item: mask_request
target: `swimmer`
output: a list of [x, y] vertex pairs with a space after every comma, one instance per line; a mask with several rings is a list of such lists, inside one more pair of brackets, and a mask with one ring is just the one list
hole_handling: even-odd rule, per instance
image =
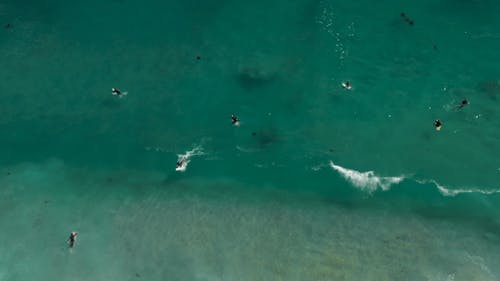
[[238, 126], [240, 125], [240, 121], [238, 117], [234, 114], [231, 115], [232, 123], [234, 126]]
[[118, 89], [116, 88], [112, 88], [112, 95], [115, 95], [119, 97], [120, 98], [128, 94], [126, 93], [128, 92], [122, 92]]
[[8, 29], [12, 27], [12, 24], [8, 23], [4, 26], [7, 30]]
[[185, 160], [186, 159], [182, 159], [179, 161], [177, 161], [176, 166], [177, 164], [177, 169], [182, 168], [184, 166]]
[[77, 234], [78, 236], [77, 232], [71, 232], [71, 233], [67, 241], [68, 241], [70, 249], [71, 248], [73, 248], [76, 240]]
[[465, 100], [462, 100], [461, 104], [456, 107], [459, 109], [460, 109], [469, 104], [468, 100], [467, 99], [463, 99]]
[[347, 82], [344, 82], [341, 84], [343, 88], [348, 89], [346, 90], [351, 90], [352, 87], [351, 86], [350, 81], [345, 81]]
[[442, 123], [441, 122], [438, 118], [436, 121], [435, 119], [434, 125], [436, 130], [439, 131], [440, 131], [442, 127]]

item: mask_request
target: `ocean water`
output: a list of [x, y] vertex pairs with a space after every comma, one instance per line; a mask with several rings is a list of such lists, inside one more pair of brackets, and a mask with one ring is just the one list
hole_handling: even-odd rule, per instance
[[[0, 281], [41, 280], [500, 280], [500, 68], [497, 60], [500, 43], [499, 2], [490, 0], [388, 1], [335, 1], [331, 0], [257, 1], [58, 1], [0, 0], [0, 113], [0, 266]], [[79, 232], [75, 247], [69, 250], [66, 240], [72, 230]], [[111, 94], [112, 86], [128, 93], [123, 99]], [[176, 161], [186, 159], [186, 170], [176, 172]], [[230, 116], [234, 113], [242, 120], [240, 126], [232, 126]], [[433, 122], [439, 118], [444, 125], [441, 131], [434, 130]], [[456, 107], [465, 97], [471, 103], [460, 110]], [[340, 83], [349, 80], [353, 90], [343, 89]], [[403, 11], [415, 24], [409, 25], [400, 15]]]

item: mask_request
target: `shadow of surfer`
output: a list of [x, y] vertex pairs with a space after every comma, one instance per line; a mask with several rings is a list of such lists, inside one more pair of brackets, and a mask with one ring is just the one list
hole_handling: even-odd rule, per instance
[[401, 14], [400, 14], [404, 21], [408, 23], [410, 25], [414, 25], [414, 21], [409, 18], [403, 11]]

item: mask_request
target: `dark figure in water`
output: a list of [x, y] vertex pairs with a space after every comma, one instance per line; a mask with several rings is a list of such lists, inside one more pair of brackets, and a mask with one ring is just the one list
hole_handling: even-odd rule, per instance
[[76, 240], [77, 234], [78, 236], [77, 232], [71, 232], [71, 233], [67, 241], [68, 241], [70, 249], [71, 248], [73, 248]]
[[442, 126], [442, 124], [440, 120], [438, 118], [436, 121], [435, 119], [434, 125], [436, 130], [439, 130], [437, 131], [441, 130]]
[[12, 27], [12, 24], [8, 23], [4, 26], [7, 30], [8, 29]]
[[121, 98], [127, 95], [128, 92], [125, 91], [123, 92], [116, 88], [112, 88], [112, 94], [117, 96], [117, 97]]
[[122, 94], [122, 93], [119, 89], [115, 88], [112, 88], [112, 94], [114, 95], [121, 96]]
[[236, 126], [238, 126], [240, 123], [240, 121], [238, 117], [234, 114], [231, 115], [232, 124]]
[[183, 159], [179, 161], [177, 161], [176, 166], [177, 164], [177, 168], [181, 168], [184, 164], [184, 159]]
[[410, 19], [405, 13], [401, 13], [401, 17], [409, 24], [412, 25], [414, 24], [413, 20]]
[[341, 84], [343, 88], [348, 89], [346, 90], [351, 90], [352, 87], [351, 86], [350, 81], [345, 81], [347, 82], [344, 82]]
[[461, 104], [456, 107], [459, 109], [460, 109], [464, 107], [469, 104], [468, 100], [467, 99], [463, 99], [465, 100], [462, 100]]

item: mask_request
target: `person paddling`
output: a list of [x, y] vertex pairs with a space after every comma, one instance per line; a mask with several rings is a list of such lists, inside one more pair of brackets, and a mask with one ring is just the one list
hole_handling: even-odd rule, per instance
[[112, 94], [118, 96], [120, 98], [128, 94], [126, 93], [128, 92], [122, 92], [117, 88], [112, 88]]
[[68, 241], [70, 249], [71, 248], [73, 248], [76, 241], [76, 238], [78, 234], [76, 233], [78, 232], [71, 232], [71, 233], [67, 241]]
[[238, 117], [234, 114], [232, 114], [231, 117], [232, 123], [234, 126], [238, 126], [240, 125], [240, 121]]
[[439, 131], [440, 131], [442, 127], [442, 123], [438, 118], [436, 121], [435, 119], [434, 125], [436, 130]]
[[343, 88], [348, 89], [346, 90], [351, 90], [351, 86], [350, 81], [345, 81], [347, 82], [344, 82], [341, 84]]

